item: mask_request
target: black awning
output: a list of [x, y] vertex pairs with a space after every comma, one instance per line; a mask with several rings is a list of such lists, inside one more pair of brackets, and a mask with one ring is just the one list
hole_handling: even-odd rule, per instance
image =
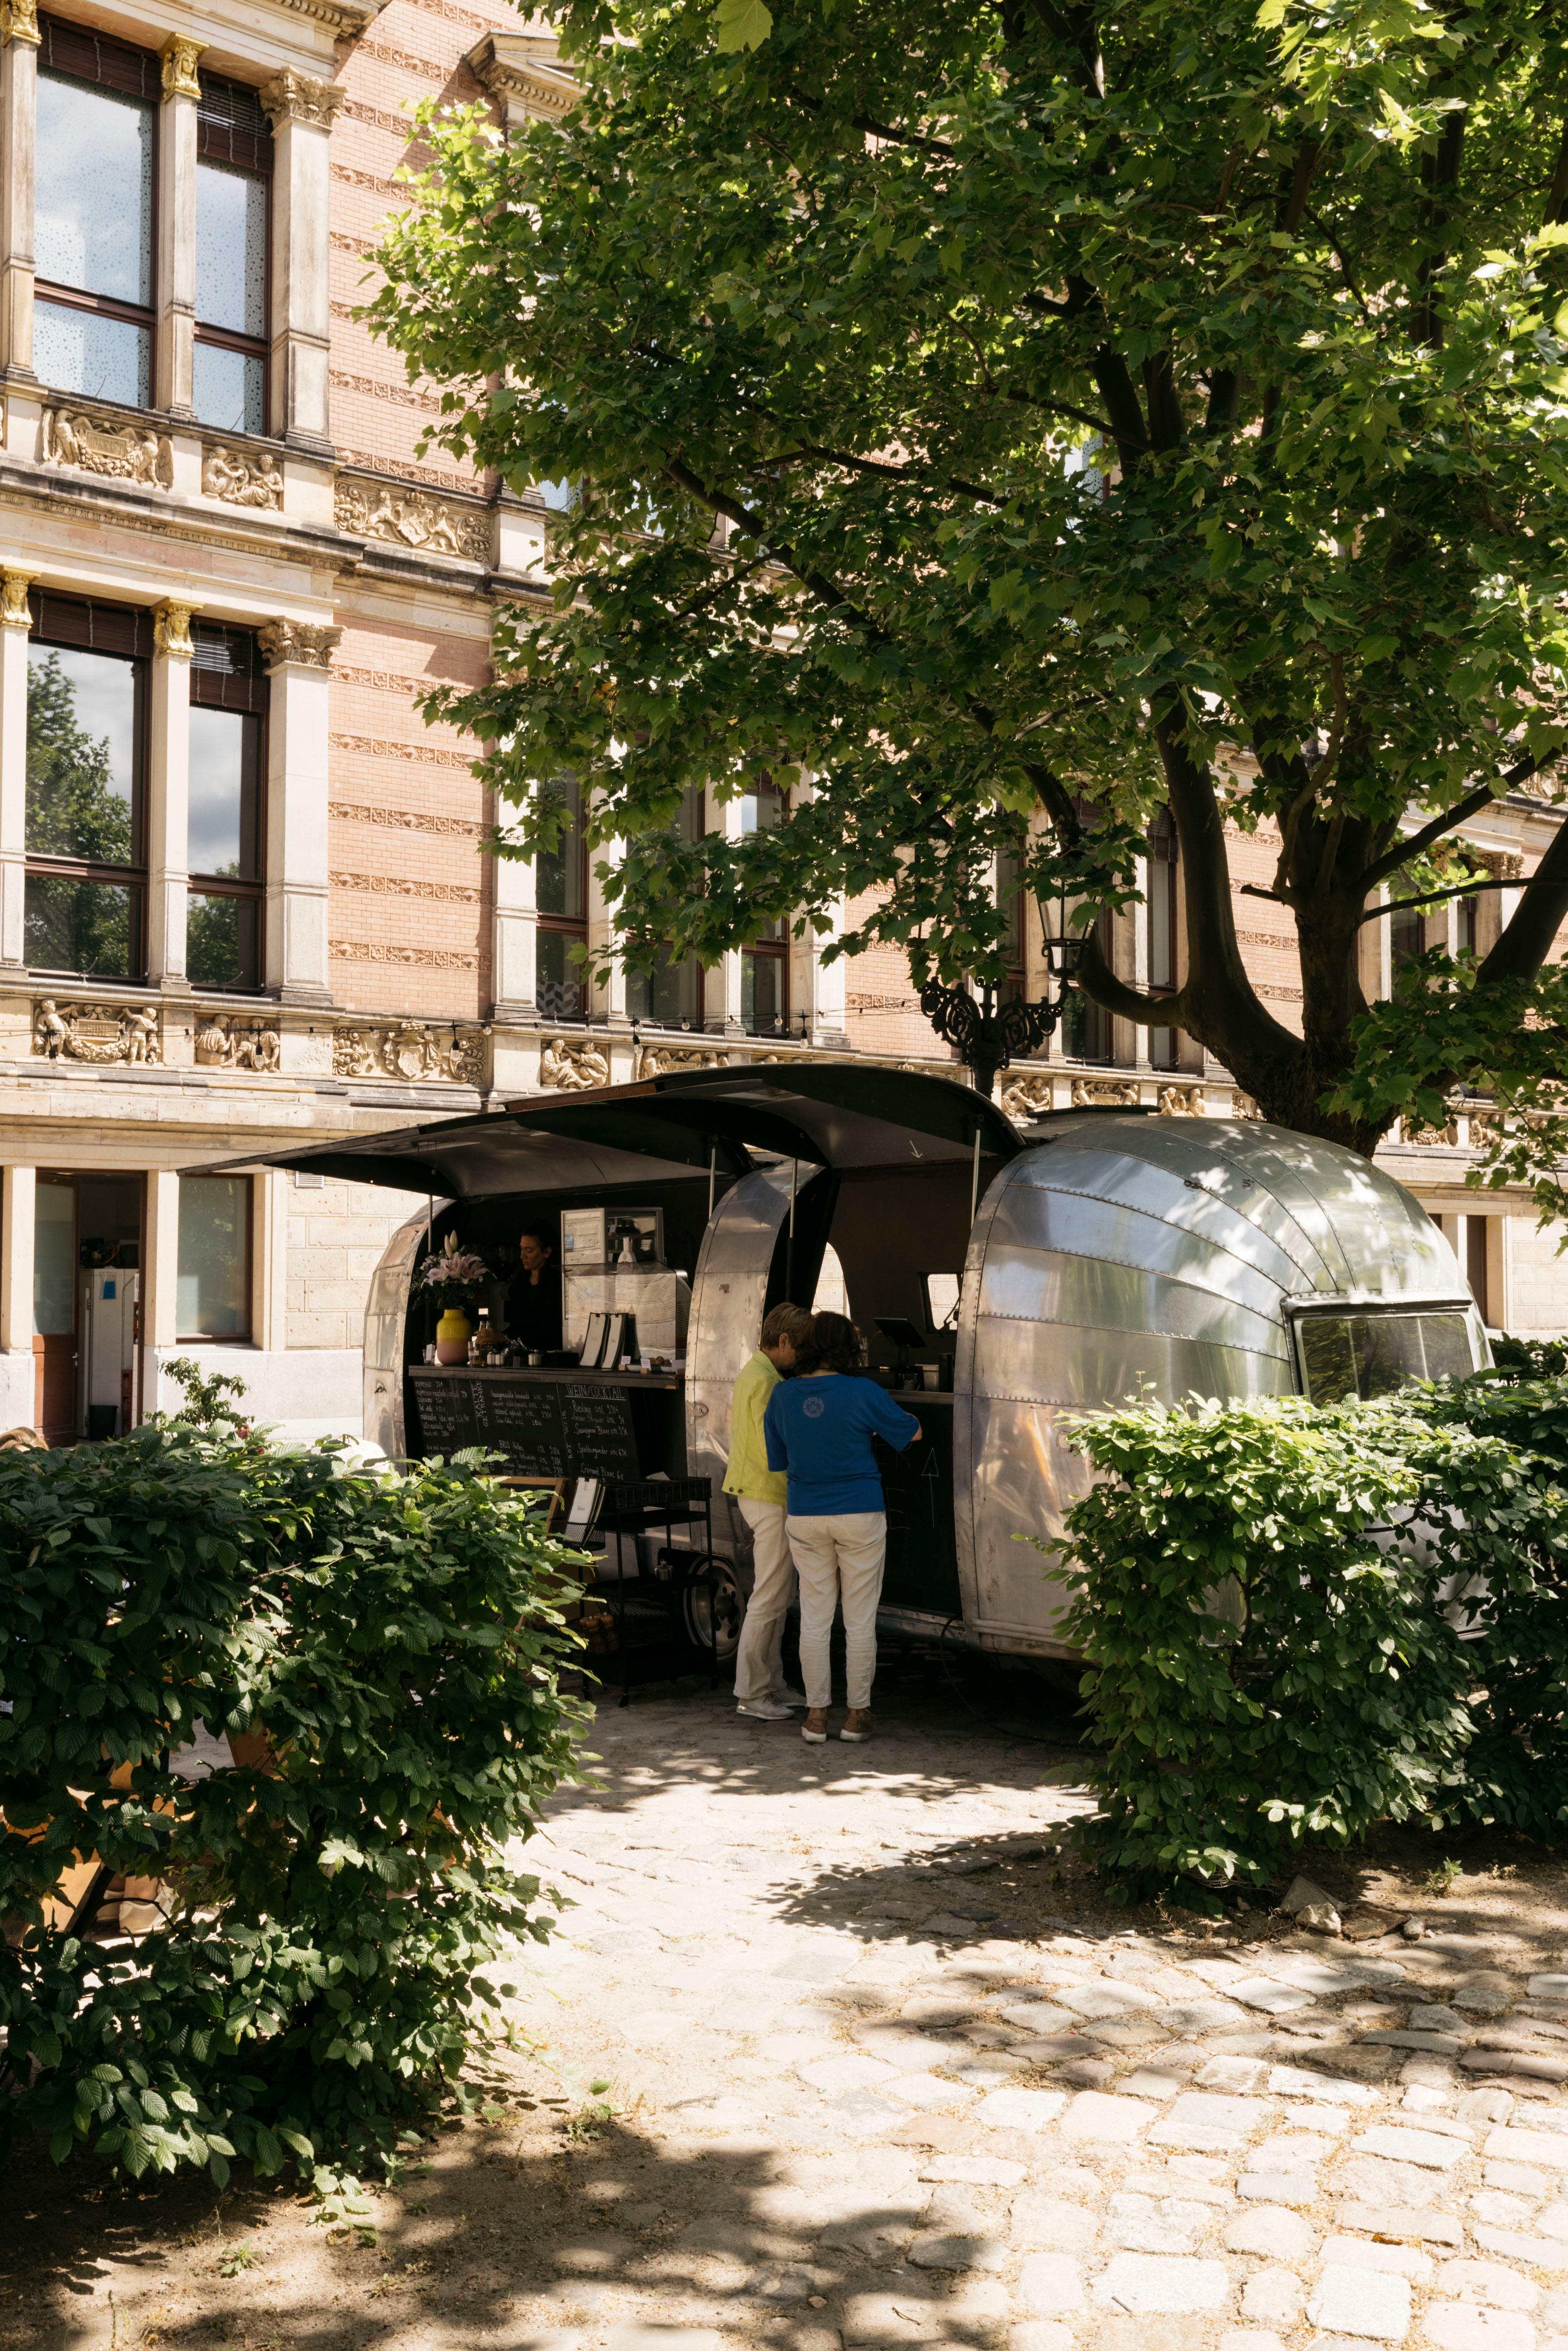
[[[838, 1169], [941, 1165], [971, 1158], [977, 1133], [984, 1158], [1009, 1158], [1021, 1147], [1018, 1131], [996, 1106], [952, 1081], [850, 1065], [766, 1066], [685, 1071], [631, 1085], [518, 1099], [502, 1112], [219, 1163], [226, 1173], [247, 1167], [274, 1167], [460, 1199], [664, 1181], [707, 1171], [711, 1162], [726, 1184], [749, 1171], [754, 1150]], [[210, 1162], [185, 1173], [216, 1172]]]

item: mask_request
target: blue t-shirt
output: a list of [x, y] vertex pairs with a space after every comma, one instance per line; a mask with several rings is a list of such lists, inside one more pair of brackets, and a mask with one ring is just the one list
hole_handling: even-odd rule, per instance
[[788, 1472], [788, 1515], [812, 1517], [885, 1510], [885, 1499], [871, 1442], [873, 1432], [901, 1451], [919, 1434], [921, 1425], [873, 1380], [852, 1375], [827, 1374], [782, 1380], [771, 1392], [763, 1419], [768, 1468]]

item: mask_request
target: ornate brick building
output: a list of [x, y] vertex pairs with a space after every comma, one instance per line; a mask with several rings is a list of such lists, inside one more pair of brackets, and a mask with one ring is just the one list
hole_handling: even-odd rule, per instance
[[[193, 1347], [242, 1370], [258, 1411], [301, 1432], [358, 1426], [360, 1323], [368, 1276], [402, 1205], [271, 1173], [183, 1176], [201, 1162], [481, 1108], [527, 1090], [606, 1082], [685, 1060], [858, 1053], [951, 1071], [891, 953], [823, 968], [813, 947], [784, 936], [697, 972], [584, 994], [570, 947], [602, 935], [604, 914], [587, 860], [571, 845], [534, 870], [486, 858], [480, 838], [496, 819], [455, 731], [423, 725], [414, 697], [432, 682], [481, 678], [496, 601], [545, 594], [546, 502], [415, 454], [435, 402], [353, 319], [378, 222], [400, 201], [412, 101], [429, 95], [490, 103], [500, 120], [559, 116], [570, 98], [549, 40], [503, 8], [444, 0], [147, 0], [36, 14], [34, 0], [0, 8], [0, 1423], [41, 1419], [54, 1436], [110, 1432], [169, 1395], [163, 1364]], [[1087, 1017], [1046, 1061], [1003, 1081], [1011, 1105], [1136, 1100], [1179, 1115], [1230, 1113], [1236, 1090], [1177, 1036]], [[1456, 1235], [1494, 1322], [1554, 1329], [1568, 1322], [1568, 1293], [1518, 1200], [1497, 1198]], [[1151, 840], [1149, 904], [1117, 925], [1117, 957], [1153, 986], [1175, 975], [1182, 950], [1169, 842]], [[1443, 1140], [1390, 1154], [1438, 1214], [1466, 1217], [1464, 1117]], [[1477, 836], [1496, 858], [1533, 862], [1556, 815], [1524, 799], [1500, 807]], [[1294, 953], [1268, 909], [1245, 914], [1248, 948], [1265, 993], [1290, 1013]], [[1040, 992], [1039, 944], [1020, 922], [1018, 984]], [[1382, 922], [1366, 930], [1375, 982], [1401, 947]], [[1261, 872], [1267, 843], [1236, 843], [1238, 885]], [[749, 801], [713, 814], [737, 828], [768, 821]]]

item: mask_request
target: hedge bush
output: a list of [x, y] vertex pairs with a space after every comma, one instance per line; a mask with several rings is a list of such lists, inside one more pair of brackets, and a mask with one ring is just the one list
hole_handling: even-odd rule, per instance
[[[221, 2185], [236, 2153], [258, 2166], [367, 2168], [438, 2105], [496, 2001], [478, 1971], [518, 1937], [549, 1932], [537, 1880], [512, 1870], [505, 1848], [536, 1824], [540, 1800], [571, 1771], [575, 1710], [556, 1678], [576, 1643], [559, 1615], [565, 1555], [522, 1503], [459, 1466], [352, 1474], [332, 1446], [287, 1456], [235, 1434], [166, 1420], [105, 1445], [0, 1460], [1, 1808], [0, 2017], [9, 2031], [8, 2131], [46, 2131], [57, 2160], [79, 2150], [131, 2174], [204, 2164]], [[166, 1925], [111, 1952], [46, 1921], [45, 1905], [72, 1856], [96, 1853], [111, 1870], [162, 1880], [170, 1896]], [[171, 1773], [168, 1758], [200, 1729], [264, 1738], [271, 1753], [192, 1782]]]

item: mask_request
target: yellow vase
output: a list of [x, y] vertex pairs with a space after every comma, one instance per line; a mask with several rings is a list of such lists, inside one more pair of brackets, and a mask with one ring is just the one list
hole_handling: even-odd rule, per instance
[[437, 1362], [446, 1365], [466, 1362], [471, 1326], [466, 1316], [459, 1307], [452, 1306], [444, 1311], [436, 1326], [435, 1342]]

